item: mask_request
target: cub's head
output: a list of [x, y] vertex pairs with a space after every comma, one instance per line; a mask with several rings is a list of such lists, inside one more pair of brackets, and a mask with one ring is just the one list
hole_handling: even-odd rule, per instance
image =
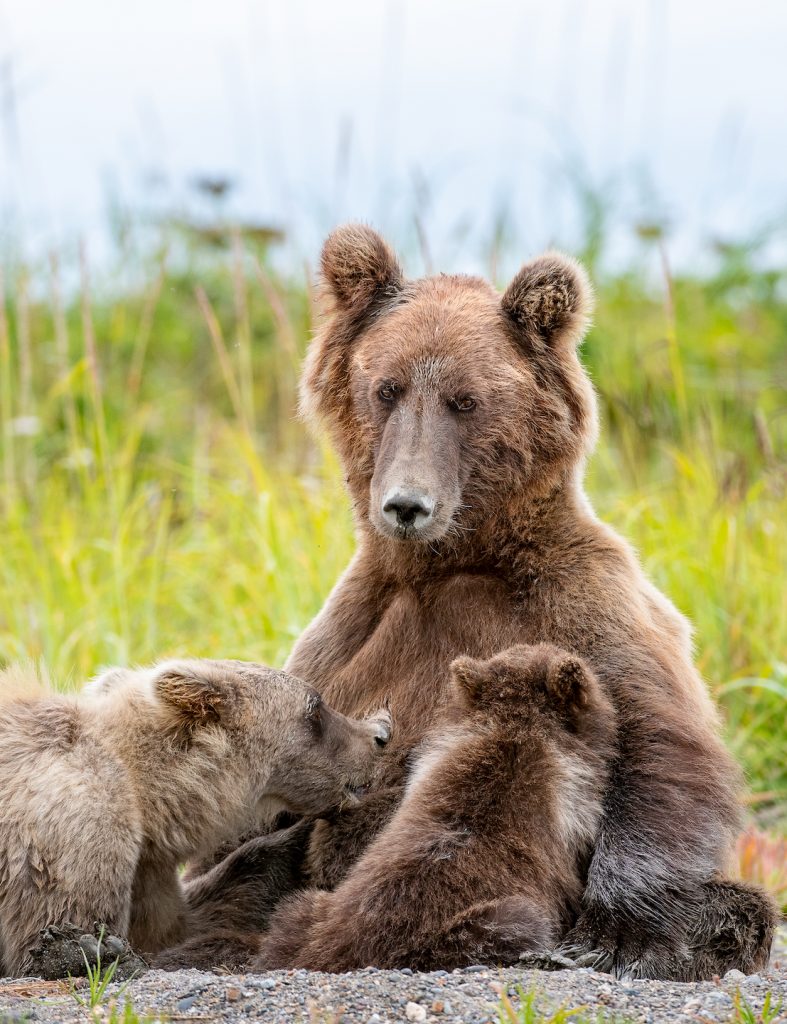
[[160, 730], [162, 742], [172, 745], [181, 768], [187, 766], [189, 757], [201, 765], [213, 758], [217, 788], [230, 791], [254, 818], [258, 812], [286, 810], [301, 814], [317, 814], [357, 800], [357, 792], [369, 783], [392, 730], [387, 711], [362, 721], [350, 719], [327, 706], [313, 688], [289, 674], [248, 662], [187, 659], [172, 659], [147, 670], [110, 669], [87, 686], [86, 695], [103, 706], [112, 701], [121, 713], [124, 706], [152, 707], [154, 715], [149, 728]]
[[522, 267], [501, 296], [481, 278], [443, 275], [408, 282], [388, 244], [370, 228], [350, 224], [331, 233], [322, 251], [321, 268], [327, 300], [327, 319], [309, 351], [303, 382], [303, 407], [325, 422], [341, 454], [359, 518], [381, 534], [399, 541], [431, 543], [476, 526], [511, 497], [544, 494], [579, 463], [596, 438], [594, 393], [575, 353], [587, 326], [593, 298], [585, 273], [573, 259], [549, 252]]
[[574, 733], [583, 732], [586, 727], [613, 720], [614, 714], [593, 673], [584, 660], [550, 644], [515, 646], [487, 660], [479, 660], [465, 656], [455, 659], [450, 667], [459, 711], [483, 723], [502, 726], [510, 739], [516, 739], [516, 733], [527, 733], [534, 725], [540, 729], [554, 727]]

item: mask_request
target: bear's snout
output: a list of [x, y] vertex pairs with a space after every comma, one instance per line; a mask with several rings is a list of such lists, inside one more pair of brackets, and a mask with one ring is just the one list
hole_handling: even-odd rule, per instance
[[414, 533], [427, 527], [433, 519], [436, 503], [428, 494], [419, 489], [404, 487], [393, 487], [386, 492], [382, 504], [382, 514], [384, 518], [392, 527]]

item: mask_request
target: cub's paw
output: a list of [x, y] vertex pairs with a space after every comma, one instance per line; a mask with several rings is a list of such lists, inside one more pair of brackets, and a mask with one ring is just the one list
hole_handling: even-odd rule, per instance
[[96, 924], [91, 932], [68, 923], [57, 926], [49, 926], [41, 931], [37, 945], [29, 951], [24, 967], [25, 973], [49, 980], [87, 976], [89, 970], [112, 970], [112, 980], [124, 981], [145, 972], [149, 967], [131, 948], [125, 939], [109, 934], [103, 926]]

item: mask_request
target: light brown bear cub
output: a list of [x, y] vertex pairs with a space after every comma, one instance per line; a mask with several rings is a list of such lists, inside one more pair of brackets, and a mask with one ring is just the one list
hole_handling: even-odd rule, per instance
[[462, 656], [452, 664], [454, 694], [447, 721], [425, 745], [396, 814], [336, 891], [310, 890], [290, 899], [273, 917], [256, 968], [295, 967], [337, 972], [370, 966], [430, 970], [484, 962], [516, 962], [522, 952], [552, 948], [578, 913], [586, 868], [595, 842], [614, 745], [614, 713], [590, 669], [581, 659], [548, 644], [514, 647], [484, 662]]
[[390, 722], [385, 712], [365, 721], [351, 720], [325, 706], [312, 688], [290, 675], [245, 662], [172, 660], [147, 670], [114, 670], [87, 687], [80, 697], [49, 693], [14, 697], [0, 677], [0, 974], [24, 974], [31, 949], [44, 926], [70, 923], [87, 930], [100, 921], [110, 933], [127, 937], [135, 949], [148, 955], [182, 939], [188, 926], [177, 866], [284, 809], [311, 815], [354, 800], [353, 790], [368, 783], [379, 751], [389, 738]]

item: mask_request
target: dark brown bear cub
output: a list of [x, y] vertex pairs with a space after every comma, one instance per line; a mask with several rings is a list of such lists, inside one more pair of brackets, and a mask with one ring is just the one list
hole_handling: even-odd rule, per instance
[[295, 967], [337, 972], [370, 966], [430, 970], [484, 962], [514, 963], [522, 952], [552, 948], [578, 913], [586, 867], [596, 836], [614, 743], [614, 712], [585, 662], [549, 644], [513, 647], [485, 662], [461, 656], [452, 664], [453, 700], [437, 730], [426, 740], [398, 811], [346, 880], [335, 891], [311, 890], [293, 898], [273, 916], [256, 968]]

